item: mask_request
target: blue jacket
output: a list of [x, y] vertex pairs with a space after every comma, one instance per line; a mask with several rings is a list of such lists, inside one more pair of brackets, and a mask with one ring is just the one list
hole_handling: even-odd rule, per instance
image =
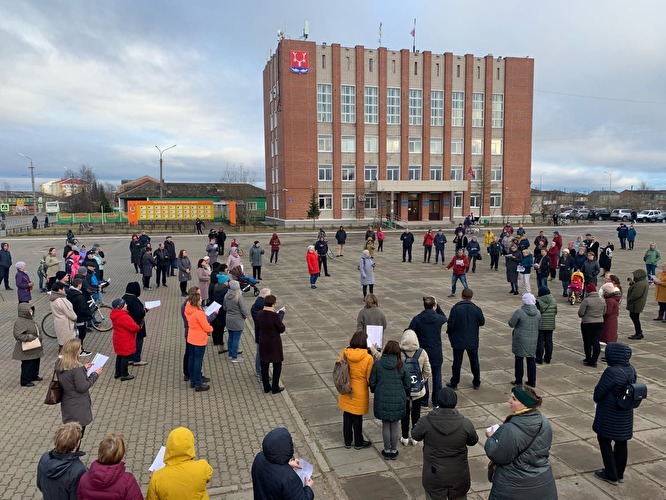
[[523, 256], [520, 263], [524, 268], [524, 270], [519, 274], [529, 274], [531, 273], [531, 269], [534, 263], [534, 261], [533, 256], [530, 254], [526, 256]]
[[447, 242], [446, 236], [443, 234], [436, 234], [434, 238], [434, 245], [437, 250], [442, 250], [444, 249]]
[[479, 328], [485, 324], [485, 319], [482, 310], [475, 304], [468, 300], [462, 300], [454, 305], [451, 309], [447, 323], [447, 330], [452, 349], [478, 349], [479, 345]]
[[629, 228], [627, 231], [627, 239], [630, 241], [634, 241], [637, 233], [635, 229], [633, 228]]
[[447, 322], [447, 317], [438, 305], [436, 311], [431, 309], [425, 310], [412, 318], [408, 328], [412, 330], [416, 333], [420, 347], [427, 352], [431, 365], [441, 365], [443, 361], [441, 330], [443, 325]]
[[467, 250], [469, 258], [478, 257], [481, 248], [478, 242], [478, 241], [471, 240], [467, 245]]

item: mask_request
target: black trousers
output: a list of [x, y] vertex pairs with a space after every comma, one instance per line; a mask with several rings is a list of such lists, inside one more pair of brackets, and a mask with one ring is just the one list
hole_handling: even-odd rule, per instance
[[169, 268], [170, 270], [169, 264], [167, 264], [162, 266], [158, 266], [156, 269], [156, 284], [160, 286], [160, 281], [162, 285], [166, 286], [166, 279], [169, 274]]
[[150, 286], [150, 282], [151, 276], [145, 276], [145, 274], [142, 278], [144, 288], [149, 288]]
[[379, 252], [383, 252], [383, 244], [384, 240], [378, 240], [378, 244], [377, 251]]
[[432, 245], [425, 245], [424, 248], [424, 256], [423, 261], [426, 262], [430, 262], [432, 250]]
[[365, 298], [367, 294], [368, 288], [369, 286], [369, 291], [371, 294], [374, 293], [374, 284], [369, 284], [371, 285], [362, 285], [363, 297]]
[[[534, 357], [526, 357], [527, 371], [527, 383], [529, 384], [536, 385], [536, 362]], [[514, 367], [515, 373], [515, 380], [518, 384], [522, 384], [524, 372], [523, 361], [523, 357], [515, 356], [515, 363]]]
[[402, 257], [402, 261], [405, 262], [405, 257], [408, 256], [408, 261], [411, 262], [412, 258], [412, 247], [411, 245], [407, 247], [403, 246]]
[[125, 377], [129, 375], [128, 368], [129, 356], [124, 356], [116, 355], [115, 368], [115, 377]]
[[318, 256], [319, 266], [320, 273], [323, 265], [323, 267], [325, 276], [327, 273], [328, 275], [327, 262], [327, 256], [325, 255], [320, 255]]
[[261, 267], [263, 266], [252, 266], [253, 273], [253, 277], [254, 279], [261, 280]]
[[642, 334], [642, 328], [640, 320], [640, 313], [632, 312], [630, 312], [629, 315], [632, 322], [634, 326], [635, 332], [636, 335]]
[[279, 250], [271, 249], [270, 263], [272, 263], [274, 258], [276, 263], [278, 262], [278, 258]]
[[450, 382], [453, 385], [458, 385], [460, 381], [460, 375], [465, 351], [467, 352], [470, 363], [470, 368], [473, 375], [473, 385], [476, 386], [480, 385], [480, 369], [478, 353], [478, 349], [453, 349], [453, 355], [452, 376]]
[[29, 360], [23, 360], [21, 363], [21, 367], [20, 382], [21, 386], [24, 386], [31, 382], [35, 381], [39, 376], [40, 362], [40, 358]]
[[10, 288], [9, 283], [9, 269], [10, 268], [2, 266], [4, 267], [0, 267], [0, 282], [1, 284], [4, 280], [5, 288], [5, 289], [9, 289]]
[[260, 361], [261, 371], [261, 376], [263, 388], [265, 393], [271, 391], [275, 393], [279, 390], [279, 381], [281, 373], [282, 362], [273, 363], [272, 387], [269, 381], [269, 366], [271, 363]]
[[[421, 410], [421, 400], [412, 401], [409, 397], [406, 402], [406, 412], [405, 417], [402, 418], [401, 423], [401, 434], [403, 438], [408, 438], [410, 429], [414, 427], [420, 418]], [[410, 418], [411, 420], [411, 427], [410, 424]]]
[[627, 441], [615, 441], [615, 447], [613, 448], [612, 444], [613, 440], [604, 438], [598, 435], [597, 439], [598, 439], [606, 476], [610, 480], [614, 480], [623, 479], [628, 457]]
[[544, 360], [548, 363], [552, 360], [553, 344], [553, 330], [542, 330], [540, 329], [538, 333], [537, 349], [536, 354], [536, 361], [544, 361]]
[[218, 325], [216, 321], [213, 325], [213, 329], [212, 336], [213, 344], [216, 345], [223, 346], [224, 344], [224, 340], [223, 336], [224, 332], [224, 325]]
[[180, 281], [179, 283], [181, 294], [185, 294], [187, 291], [187, 281]]
[[83, 349], [83, 343], [87, 333], [87, 326], [84, 322], [82, 325], [77, 324], [76, 326], [78, 339], [80, 340], [82, 349]]
[[441, 257], [442, 264], [445, 264], [444, 257], [444, 253], [445, 247], [439, 248], [435, 247], [435, 263], [438, 263], [440, 255]]
[[353, 441], [354, 446], [362, 446], [364, 440], [362, 432], [363, 430], [363, 416], [352, 414], [347, 412], [343, 412], [343, 437], [345, 446], [351, 446]]
[[183, 361], [183, 371], [184, 377], [189, 378], [190, 378], [189, 367], [189, 361], [191, 344], [185, 342], [186, 347], [185, 350]]
[[581, 330], [583, 341], [584, 351], [585, 357], [588, 362], [593, 364], [597, 363], [600, 353], [600, 346], [599, 342], [603, 328], [603, 323], [581, 323]]
[[490, 268], [493, 269], [493, 267], [496, 271], [498, 269], [499, 255], [500, 254], [490, 254]]

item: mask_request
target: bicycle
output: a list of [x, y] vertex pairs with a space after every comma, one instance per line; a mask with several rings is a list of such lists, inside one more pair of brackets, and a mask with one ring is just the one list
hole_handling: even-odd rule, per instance
[[[103, 303], [101, 298], [92, 298], [87, 302], [93, 314], [92, 327], [99, 332], [109, 332], [112, 328], [112, 323], [110, 317], [111, 307]], [[53, 321], [53, 315], [51, 311], [43, 317], [41, 324], [41, 330], [46, 336], [54, 339], [57, 338]]]

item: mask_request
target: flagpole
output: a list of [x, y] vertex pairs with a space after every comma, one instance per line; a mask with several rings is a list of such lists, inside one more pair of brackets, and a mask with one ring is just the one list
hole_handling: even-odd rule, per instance
[[416, 18], [414, 18], [413, 31], [412, 29], [413, 43], [413, 53], [416, 53], [416, 45], [415, 41], [416, 35]]

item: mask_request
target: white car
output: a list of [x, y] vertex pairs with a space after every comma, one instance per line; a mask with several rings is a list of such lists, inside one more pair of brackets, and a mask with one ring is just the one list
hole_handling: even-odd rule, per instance
[[659, 210], [643, 210], [637, 214], [637, 222], [654, 222], [658, 220], [662, 212]]

